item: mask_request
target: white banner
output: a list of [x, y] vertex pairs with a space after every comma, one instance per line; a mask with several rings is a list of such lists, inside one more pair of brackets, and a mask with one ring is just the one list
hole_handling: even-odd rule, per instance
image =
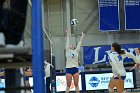
[[[0, 88], [5, 88], [5, 79], [0, 79]], [[0, 91], [0, 93], [5, 93], [5, 91]]]
[[[66, 76], [64, 75], [62, 76], [56, 76], [56, 86], [57, 92], [61, 91], [65, 91], [66, 89]], [[71, 88], [70, 86], [70, 91], [75, 91], [75, 87], [73, 79], [72, 78]], [[82, 90], [81, 75], [80, 74], [79, 77], [79, 90]], [[30, 86], [33, 86], [33, 78], [31, 77], [29, 78]], [[50, 86], [50, 88], [51, 88], [51, 87]]]
[[[113, 73], [104, 73], [102, 74], [85, 74], [86, 88], [86, 90], [97, 90], [108, 89], [108, 85], [110, 81], [111, 77], [112, 79]], [[126, 75], [125, 83], [124, 87], [127, 88], [134, 88], [133, 73], [134, 72], [127, 72]]]
[[[66, 76], [56, 76], [56, 86], [57, 92], [61, 91], [65, 91], [66, 89]], [[75, 91], [75, 87], [73, 79], [72, 78], [71, 88], [70, 86], [70, 91]], [[79, 90], [82, 90], [81, 75], [80, 74], [79, 77]]]

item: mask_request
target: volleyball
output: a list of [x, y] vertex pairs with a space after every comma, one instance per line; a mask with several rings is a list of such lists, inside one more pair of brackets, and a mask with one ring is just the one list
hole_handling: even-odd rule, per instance
[[76, 26], [78, 24], [78, 20], [76, 19], [72, 19], [71, 21], [71, 25], [74, 26]]

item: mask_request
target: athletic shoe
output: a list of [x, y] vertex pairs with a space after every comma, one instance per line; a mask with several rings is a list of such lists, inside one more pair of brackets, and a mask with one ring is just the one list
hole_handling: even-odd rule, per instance
[[22, 39], [17, 45], [9, 44], [6, 45], [6, 48], [22, 48], [24, 45], [24, 43]]

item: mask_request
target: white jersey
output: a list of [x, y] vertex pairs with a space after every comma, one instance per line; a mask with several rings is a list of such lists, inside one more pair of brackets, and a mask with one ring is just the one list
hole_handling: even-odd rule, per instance
[[136, 58], [133, 54], [129, 53], [126, 53], [122, 55], [120, 55], [116, 52], [112, 52], [109, 56], [111, 67], [112, 65], [112, 71], [114, 75], [114, 77], [118, 77], [118, 75], [122, 76], [126, 76], [126, 73], [123, 63], [124, 58], [129, 57], [129, 58], [133, 58], [133, 59], [136, 63]]
[[79, 42], [76, 49], [75, 50], [71, 50], [69, 47], [70, 43], [69, 39], [67, 39], [66, 46], [66, 68], [78, 67], [78, 60], [80, 48], [82, 41], [79, 41]]
[[140, 55], [136, 55], [137, 62], [136, 63], [140, 64]]
[[45, 67], [44, 65], [45, 69], [45, 77], [50, 77], [50, 72], [51, 64], [47, 62], [45, 62]]

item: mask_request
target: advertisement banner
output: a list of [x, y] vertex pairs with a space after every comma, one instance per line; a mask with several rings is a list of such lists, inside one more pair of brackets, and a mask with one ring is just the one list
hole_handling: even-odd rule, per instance
[[[66, 76], [64, 75], [60, 76], [56, 76], [56, 86], [57, 92], [64, 91], [66, 90]], [[75, 87], [73, 79], [72, 78], [71, 88], [70, 86], [70, 91], [75, 91]], [[82, 84], [81, 79], [81, 75], [79, 75], [79, 90], [82, 90]], [[30, 86], [33, 86], [33, 79], [31, 76], [29, 79]], [[51, 89], [51, 84], [50, 87]], [[32, 91], [33, 93], [33, 90]]]
[[[5, 88], [5, 79], [1, 79], [0, 77], [0, 88]], [[0, 91], [0, 93], [5, 93], [5, 91]]]
[[[66, 89], [66, 76], [56, 76], [56, 84], [57, 92], [61, 91], [65, 91]], [[70, 86], [70, 91], [75, 91], [75, 87], [73, 79], [72, 78], [71, 88]], [[82, 90], [82, 84], [81, 79], [81, 75], [79, 75], [79, 90]]]
[[[87, 90], [97, 90], [108, 89], [108, 85], [113, 75], [113, 73], [104, 73], [102, 74], [85, 74], [86, 89]], [[133, 73], [134, 72], [127, 72], [126, 74], [125, 85], [124, 83], [124, 88], [134, 88]]]

